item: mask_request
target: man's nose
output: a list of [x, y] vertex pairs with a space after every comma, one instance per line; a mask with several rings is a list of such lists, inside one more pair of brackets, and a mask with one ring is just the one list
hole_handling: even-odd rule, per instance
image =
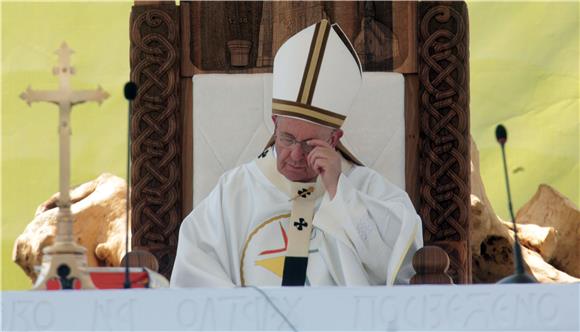
[[291, 147], [291, 153], [290, 155], [293, 160], [300, 160], [304, 159], [304, 152], [303, 148], [301, 144], [295, 144], [295, 145]]

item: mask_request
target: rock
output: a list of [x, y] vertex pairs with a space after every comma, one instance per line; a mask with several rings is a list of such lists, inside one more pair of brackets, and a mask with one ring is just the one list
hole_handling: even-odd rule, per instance
[[[553, 227], [544, 227], [532, 224], [519, 224], [518, 222], [517, 226], [520, 243], [524, 246], [540, 254], [545, 261], [550, 261], [553, 257], [556, 250], [557, 243], [556, 232]], [[504, 225], [510, 230], [510, 235], [514, 237], [513, 230], [513, 226], [511, 222], [507, 222], [503, 221]]]
[[479, 253], [472, 252], [472, 278], [474, 283], [494, 283], [507, 276], [513, 273], [514, 268], [512, 256], [513, 254], [513, 246], [508, 237], [493, 235], [485, 237], [477, 246]]
[[559, 270], [550, 264], [546, 262], [540, 254], [536, 252], [525, 247], [522, 247], [522, 252], [524, 259], [529, 267], [531, 272], [538, 281], [542, 283], [567, 283], [580, 282], [580, 279], [573, 277], [566, 273]]
[[[474, 283], [494, 283], [514, 272], [513, 253], [514, 236], [511, 227], [511, 222], [506, 222], [497, 216], [486, 194], [479, 168], [479, 153], [475, 144], [471, 138], [471, 174], [470, 243], [470, 247], [472, 255], [472, 277]], [[554, 261], [559, 256], [570, 257], [570, 251], [566, 253], [559, 253], [560, 248], [558, 235], [561, 229], [553, 223], [520, 225], [524, 216], [517, 215], [518, 229], [526, 271], [533, 274], [539, 282], [576, 282], [580, 280], [564, 272], [563, 268], [552, 266], [548, 261]], [[538, 214], [541, 208], [533, 214]], [[571, 250], [567, 248], [562, 250]]]
[[557, 241], [554, 253], [549, 262], [560, 270], [580, 279], [580, 211], [573, 202], [548, 185], [542, 184], [534, 196], [517, 213], [516, 219], [519, 224], [534, 224], [547, 227], [555, 228]]
[[513, 262], [512, 258], [513, 246], [513, 240], [503, 222], [496, 214], [486, 194], [482, 179], [480, 174], [479, 161], [479, 151], [471, 138], [471, 172], [470, 176], [471, 186], [470, 233], [470, 247], [472, 255], [472, 278], [474, 283], [493, 283], [513, 273]]
[[[113, 175], [105, 173], [94, 180], [83, 184], [71, 190], [71, 211], [73, 215], [73, 230], [76, 241], [87, 249], [87, 260], [89, 266], [118, 266], [125, 251], [125, 233], [126, 185], [125, 180]], [[16, 240], [13, 252], [13, 259], [34, 282], [37, 276], [34, 267], [42, 262], [42, 249], [52, 244], [56, 233], [58, 192], [37, 208], [36, 215], [23, 232]]]

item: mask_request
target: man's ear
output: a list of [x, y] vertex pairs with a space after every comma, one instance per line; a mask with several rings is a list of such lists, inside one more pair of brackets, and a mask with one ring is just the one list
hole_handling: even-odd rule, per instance
[[339, 142], [344, 133], [341, 129], [336, 129], [333, 131], [332, 138], [332, 142], [334, 147], [336, 147], [336, 146]]
[[275, 125], [276, 125], [277, 119], [277, 115], [272, 115], [271, 118], [274, 124]]

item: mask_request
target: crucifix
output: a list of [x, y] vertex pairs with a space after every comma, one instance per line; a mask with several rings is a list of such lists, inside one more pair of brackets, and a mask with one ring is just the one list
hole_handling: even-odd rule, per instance
[[73, 52], [64, 41], [56, 53], [59, 59], [58, 66], [53, 68], [53, 74], [59, 77], [59, 89], [50, 91], [34, 90], [29, 87], [19, 96], [30, 105], [34, 102], [49, 102], [59, 106], [59, 156], [60, 166], [59, 193], [56, 236], [54, 244], [43, 249], [43, 260], [40, 274], [33, 288], [35, 290], [58, 289], [94, 289], [95, 287], [87, 271], [86, 249], [75, 242], [73, 235], [73, 222], [71, 213], [70, 188], [70, 113], [73, 106], [86, 102], [93, 101], [100, 103], [110, 95], [99, 86], [96, 90], [72, 90], [70, 86], [70, 77], [75, 73], [74, 69], [70, 64], [70, 57]]

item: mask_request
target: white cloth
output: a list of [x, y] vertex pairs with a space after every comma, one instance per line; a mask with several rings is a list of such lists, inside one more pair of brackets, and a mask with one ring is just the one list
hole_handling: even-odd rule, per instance
[[[291, 183], [275, 170], [275, 156], [271, 147], [263, 161], [259, 159], [240, 166], [224, 174], [207, 198], [200, 203], [181, 225], [177, 253], [171, 279], [171, 287], [228, 287], [249, 285], [264, 286], [277, 286], [281, 284], [282, 263], [287, 246], [286, 228], [290, 227], [291, 193], [284, 190]], [[343, 171], [340, 176], [336, 195], [331, 201], [327, 193], [317, 200], [313, 223], [314, 227], [311, 237], [306, 283], [311, 286], [334, 285], [348, 286], [387, 285], [398, 283], [407, 283], [414, 273], [411, 263], [415, 251], [422, 246], [422, 230], [420, 221], [406, 193], [369, 168], [356, 166], [343, 160]]]

